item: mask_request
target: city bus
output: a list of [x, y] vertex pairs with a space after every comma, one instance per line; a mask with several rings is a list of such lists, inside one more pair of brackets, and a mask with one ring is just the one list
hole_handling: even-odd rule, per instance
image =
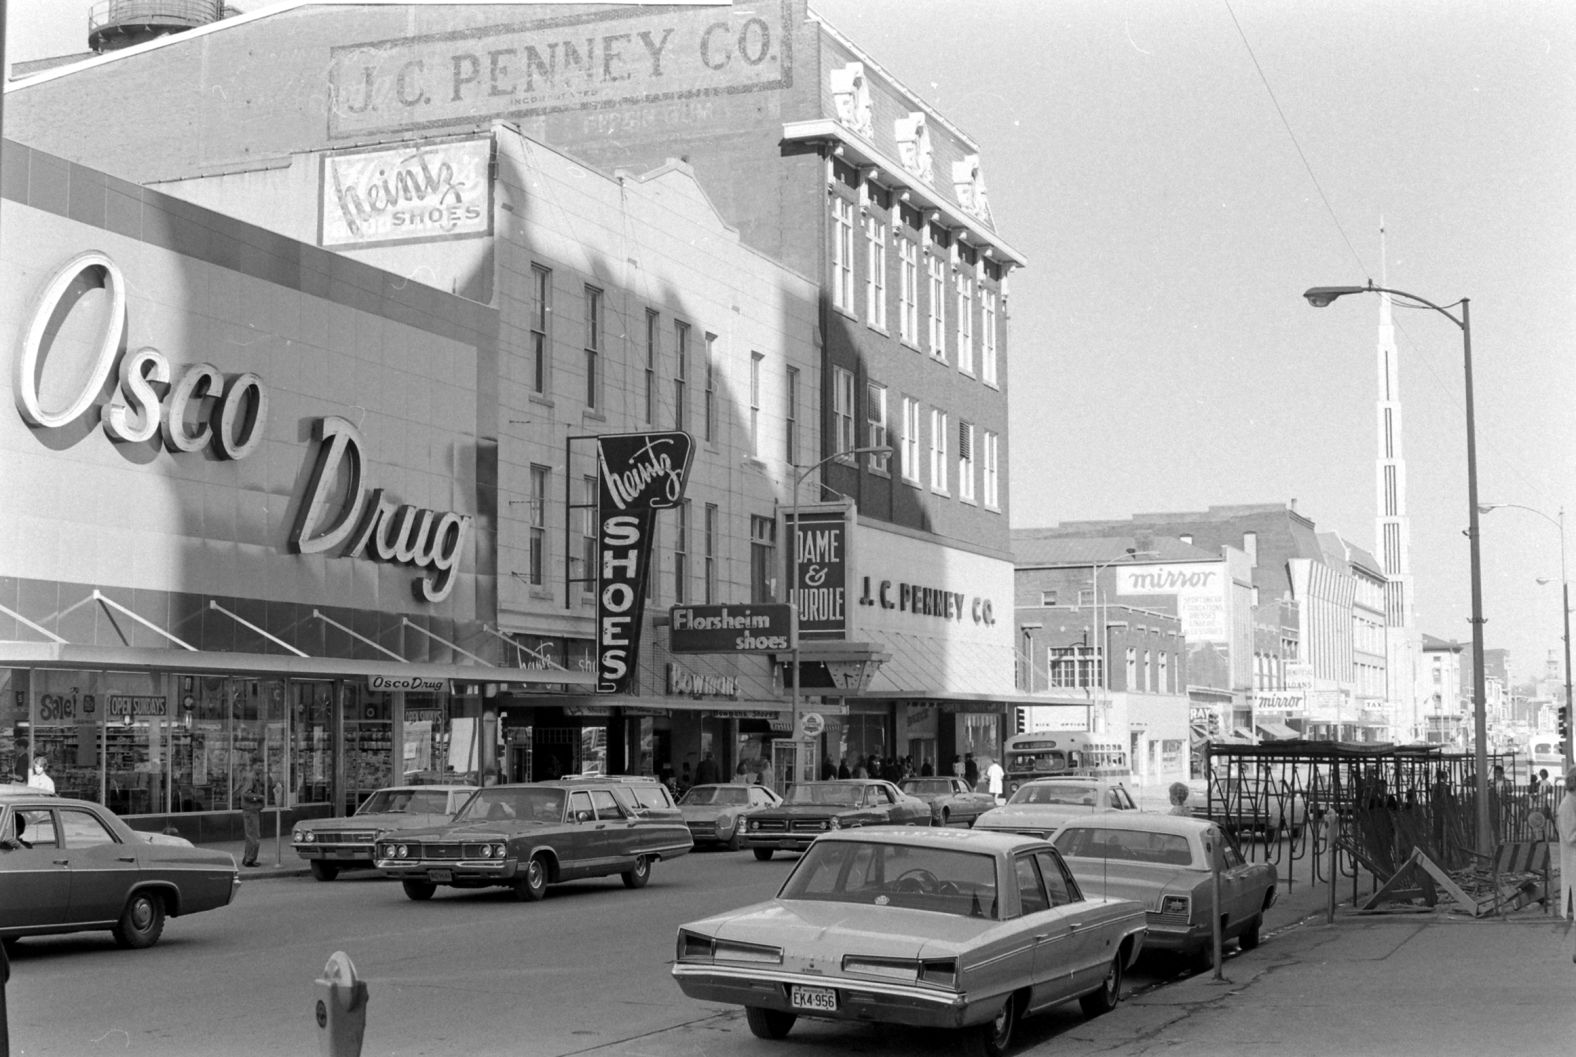
[[1010, 797], [1019, 786], [1032, 779], [1057, 776], [1093, 776], [1126, 782], [1132, 778], [1127, 748], [1120, 740], [1083, 731], [1039, 731], [1009, 736], [1004, 746], [1005, 794]]

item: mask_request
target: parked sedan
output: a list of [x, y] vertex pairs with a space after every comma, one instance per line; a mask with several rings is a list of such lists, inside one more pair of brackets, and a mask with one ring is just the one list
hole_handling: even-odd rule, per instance
[[898, 784], [902, 791], [925, 801], [930, 805], [933, 825], [944, 826], [959, 822], [971, 827], [980, 814], [998, 805], [993, 793], [973, 791], [965, 779], [951, 776], [941, 777], [921, 777], [905, 779]]
[[1108, 1012], [1120, 999], [1122, 977], [1142, 948], [1146, 926], [1142, 906], [1129, 900], [1086, 896], [1050, 843], [1021, 836], [957, 830], [887, 828], [828, 833], [811, 844], [774, 899], [683, 925], [678, 932], [673, 976], [686, 995], [704, 1001], [743, 1005], [752, 1033], [767, 1040], [785, 1037], [799, 1016], [962, 1030], [967, 1051], [996, 1057], [1008, 1047], [1018, 1018], [1077, 998], [1088, 1016]]
[[373, 864], [375, 840], [384, 833], [435, 826], [450, 820], [476, 789], [473, 785], [418, 785], [386, 788], [371, 794], [350, 817], [310, 819], [297, 822], [292, 829], [292, 844], [300, 857], [308, 860], [312, 875], [319, 881], [332, 881], [342, 868], [369, 867]]
[[486, 787], [476, 792], [448, 825], [381, 836], [377, 842], [375, 866], [400, 881], [411, 900], [429, 900], [439, 886], [460, 888], [505, 887], [519, 900], [541, 900], [549, 884], [580, 878], [619, 874], [627, 888], [645, 887], [654, 862], [688, 853], [694, 844], [683, 819], [645, 808], [630, 783], [579, 778], [563, 781]]
[[1122, 783], [1114, 780], [1089, 777], [1049, 777], [1030, 781], [1019, 787], [1005, 805], [988, 810], [976, 822], [976, 828], [1019, 833], [1048, 838], [1063, 822], [1098, 811], [1138, 811], [1138, 805]]
[[8, 943], [17, 937], [108, 929], [122, 948], [148, 948], [159, 940], [167, 919], [219, 908], [230, 904], [240, 883], [237, 865], [229, 853], [198, 848], [180, 837], [136, 832], [101, 804], [31, 791], [24, 793], [8, 790], [0, 800], [0, 937]]
[[697, 846], [704, 843], [721, 844], [733, 850], [741, 849], [746, 814], [756, 809], [773, 807], [781, 803], [782, 798], [772, 790], [762, 785], [726, 784], [693, 785], [678, 802], [678, 806]]
[[1246, 862], [1233, 838], [1211, 820], [1155, 813], [1109, 812], [1067, 822], [1052, 839], [1085, 892], [1140, 901], [1148, 910], [1146, 949], [1172, 952], [1208, 966], [1214, 960], [1211, 916], [1214, 864], [1220, 871], [1220, 913], [1224, 941], [1235, 940], [1243, 951], [1258, 947], [1264, 913], [1277, 899], [1277, 874], [1273, 865]]
[[769, 860], [776, 850], [802, 852], [819, 834], [835, 830], [877, 825], [930, 826], [931, 810], [928, 804], [903, 792], [890, 782], [874, 779], [842, 779], [797, 783], [789, 786], [781, 805], [752, 813], [747, 819], [743, 845], [752, 849], [757, 860]]

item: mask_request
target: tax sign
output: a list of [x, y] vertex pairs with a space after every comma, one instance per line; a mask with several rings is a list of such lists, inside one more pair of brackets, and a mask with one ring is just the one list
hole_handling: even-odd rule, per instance
[[693, 440], [686, 432], [669, 432], [605, 435], [597, 437], [599, 467], [597, 609], [598, 677], [597, 694], [626, 693], [631, 689], [638, 655], [655, 512], [681, 503], [693, 453]]

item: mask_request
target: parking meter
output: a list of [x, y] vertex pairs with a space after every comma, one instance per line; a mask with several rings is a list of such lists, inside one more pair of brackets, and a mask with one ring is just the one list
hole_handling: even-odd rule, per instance
[[324, 1057], [359, 1057], [362, 1048], [368, 992], [365, 983], [359, 980], [352, 962], [344, 952], [338, 950], [328, 960], [322, 977], [316, 980], [316, 995], [314, 1011], [320, 1054]]

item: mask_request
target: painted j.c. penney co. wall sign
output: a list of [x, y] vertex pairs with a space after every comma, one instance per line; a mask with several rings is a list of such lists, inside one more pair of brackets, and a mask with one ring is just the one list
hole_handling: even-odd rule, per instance
[[[106, 435], [116, 444], [146, 444], [158, 436], [163, 449], [177, 455], [206, 452], [221, 460], [241, 460], [260, 445], [269, 408], [269, 393], [261, 377], [248, 371], [228, 378], [215, 366], [204, 362], [178, 369], [160, 349], [127, 343], [126, 280], [117, 264], [105, 252], [88, 251], [72, 257], [51, 274], [24, 319], [15, 360], [14, 385], [16, 405], [23, 419], [37, 430], [61, 430], [73, 426], [99, 402], [114, 375], [117, 381], [99, 415]], [[468, 516], [396, 504], [379, 488], [364, 489], [365, 463], [361, 433], [346, 419], [328, 416], [313, 424], [318, 451], [288, 544], [300, 554], [326, 552], [414, 566], [423, 573], [412, 582], [418, 600], [441, 602], [452, 590], [472, 519]], [[54, 406], [45, 407], [40, 384], [53, 348], [54, 324], [70, 309], [73, 299], [92, 287], [102, 287], [108, 300], [106, 320], [79, 386]], [[348, 489], [335, 486], [348, 479]]]

